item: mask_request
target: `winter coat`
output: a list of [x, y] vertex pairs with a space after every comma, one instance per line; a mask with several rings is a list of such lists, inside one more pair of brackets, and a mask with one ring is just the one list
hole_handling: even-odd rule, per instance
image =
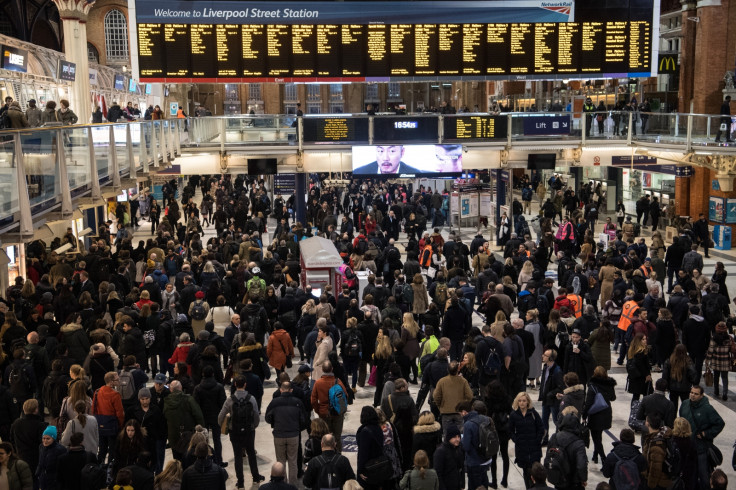
[[[704, 397], [696, 403], [688, 399], [683, 401], [679, 412], [680, 416], [688, 420], [693, 431], [692, 438], [695, 442], [699, 454], [705, 452], [707, 448], [706, 444], [711, 443], [715, 438], [725, 428], [725, 423], [717, 411], [710, 403], [708, 397]], [[702, 431], [706, 434], [702, 439], [696, 438]]]
[[645, 396], [640, 403], [637, 415], [637, 420], [645, 420], [647, 416], [654, 414], [658, 414], [664, 425], [668, 427], [673, 427], [676, 415], [674, 405], [665, 395], [664, 393], [656, 391], [650, 395]]
[[672, 376], [670, 359], [666, 359], [663, 364], [662, 373], [662, 378], [666, 380], [669, 391], [673, 393], [681, 393], [688, 394], [692, 385], [697, 384], [698, 376], [694, 363], [688, 358], [686, 366], [679, 380], [676, 379]]
[[86, 451], [96, 454], [98, 453], [99, 445], [99, 436], [97, 420], [93, 415], [86, 415], [86, 422], [84, 428], [76, 417], [69, 420], [59, 442], [64, 446], [69, 447], [71, 443], [70, 441], [71, 435], [75, 432], [81, 432], [85, 435], [82, 444]]
[[194, 388], [193, 397], [201, 409], [202, 415], [208, 427], [217, 426], [217, 418], [220, 410], [226, 399], [225, 391], [222, 384], [218, 383], [214, 377], [206, 377], [202, 379], [201, 383]]
[[428, 297], [427, 290], [424, 284], [416, 284], [412, 283], [413, 295], [413, 301], [412, 312], [416, 315], [422, 314], [426, 312], [429, 307], [429, 302]]
[[643, 454], [648, 464], [646, 481], [648, 488], [668, 488], [672, 483], [670, 478], [665, 471], [665, 464], [667, 448], [667, 439], [671, 438], [671, 430], [666, 427], [655, 433], [649, 433], [644, 436]]
[[[612, 410], [611, 406], [613, 401], [616, 400], [616, 391], [615, 393], [616, 380], [610, 377], [603, 378], [593, 377], [589, 382], [584, 405], [582, 412], [582, 417], [588, 421], [589, 430], [600, 431], [612, 428]], [[590, 408], [593, 404], [596, 396], [596, 392], [601, 394], [608, 404], [608, 408], [594, 414], [589, 414]]]
[[611, 347], [609, 341], [605, 341], [601, 338], [604, 336], [603, 327], [599, 327], [593, 331], [588, 339], [588, 344], [590, 347], [595, 366], [603, 366], [608, 372], [611, 367]]
[[585, 445], [580, 436], [581, 425], [577, 415], [573, 414], [568, 414], [563, 416], [558, 426], [558, 431], [549, 438], [548, 450], [553, 447], [563, 447], [566, 453], [566, 457], [572, 472], [567, 478], [571, 483], [570, 488], [578, 488], [582, 482], [588, 482], [588, 464]]
[[560, 416], [563, 409], [569, 406], [572, 406], [576, 408], [579, 414], [582, 413], [585, 401], [585, 392], [583, 383], [568, 387], [563, 390], [563, 395], [560, 406]]
[[147, 358], [144, 339], [141, 330], [137, 327], [133, 327], [124, 335], [122, 344], [119, 353], [122, 357], [132, 355], [136, 357], [136, 362], [141, 366], [147, 365]]
[[88, 370], [90, 377], [92, 390], [95, 391], [105, 385], [104, 378], [106, 373], [115, 370], [115, 366], [111, 355], [107, 352], [102, 352], [89, 355]]
[[413, 431], [412, 450], [412, 454], [416, 454], [417, 450], [423, 450], [427, 453], [431, 467], [433, 464], [433, 456], [436, 449], [442, 442], [442, 428], [438, 421], [428, 425], [418, 425], [414, 427]]
[[[252, 363], [252, 372], [258, 376], [262, 381], [265, 377], [265, 373], [262, 360], [267, 360], [267, 355], [264, 349], [260, 343], [256, 343], [255, 345], [245, 345], [241, 346], [237, 349], [236, 360], [238, 362], [233, 364], [238, 366], [242, 360], [251, 359]], [[239, 372], [239, 366], [237, 370]]]
[[61, 326], [61, 341], [65, 343], [68, 347], [68, 354], [70, 358], [74, 359], [75, 363], [82, 365], [88, 354], [90, 347], [89, 337], [80, 324], [72, 323]]
[[34, 487], [33, 476], [33, 472], [26, 462], [14, 456], [8, 461], [8, 470], [7, 474], [9, 490], [32, 490]]
[[109, 386], [105, 385], [98, 390], [95, 394], [92, 407], [91, 414], [102, 415], [115, 415], [118, 420], [118, 427], [122, 428], [124, 421], [124, 415], [121, 394]]
[[438, 381], [433, 394], [434, 402], [439, 409], [441, 414], [452, 414], [457, 413], [456, 406], [463, 401], [472, 401], [473, 397], [472, 391], [467, 380], [459, 376], [448, 375]]
[[729, 372], [731, 367], [731, 345], [734, 342], [726, 331], [719, 331], [718, 328], [710, 341], [705, 360], [706, 369]]
[[419, 357], [420, 351], [419, 342], [416, 335], [412, 336], [412, 335], [406, 328], [402, 327], [401, 330], [401, 339], [404, 343], [404, 347], [403, 351], [409, 359], [414, 360]]
[[307, 427], [308, 421], [308, 414], [303, 405], [300, 399], [289, 392], [282, 393], [271, 401], [266, 410], [265, 421], [273, 427], [273, 436], [277, 438], [286, 438], [297, 437]]
[[545, 432], [541, 418], [534, 408], [529, 408], [524, 416], [519, 409], [512, 411], [509, 417], [509, 425], [510, 435], [515, 445], [516, 463], [519, 467], [526, 469], [531, 467], [534, 462], [539, 462], [542, 457], [542, 449], [541, 442]]
[[[190, 341], [186, 342], [182, 342], [178, 344], [171, 357], [167, 362], [173, 366], [176, 362], [183, 362], [185, 363], [191, 348], [194, 344]], [[192, 372], [192, 366], [187, 364], [187, 374], [191, 376]]]
[[38, 462], [39, 455], [38, 444], [41, 439], [43, 432], [48, 425], [40, 415], [30, 414], [23, 414], [20, 418], [16, 419], [12, 424], [10, 428], [10, 441], [13, 445], [15, 450], [14, 455], [22, 460], [29, 465], [32, 472], [35, 472]]
[[628, 392], [635, 395], [646, 395], [647, 387], [646, 377], [650, 375], [651, 371], [648, 358], [646, 352], [640, 352], [634, 356], [635, 357], [629, 361], [627, 356], [627, 362], [633, 362], [634, 371], [628, 373]]
[[400, 482], [399, 487], [404, 490], [439, 490], [439, 480], [436, 472], [432, 469], [425, 469], [424, 479], [421, 476], [420, 470], [413, 468], [405, 473]]
[[324, 362], [328, 360], [328, 355], [333, 349], [333, 343], [330, 336], [326, 336], [321, 342], [317, 343], [316, 351], [313, 360], [313, 365], [312, 380], [319, 380], [322, 376], [322, 366]]
[[285, 369], [287, 357], [293, 357], [294, 353], [294, 349], [290, 335], [283, 328], [275, 331], [271, 334], [267, 347], [267, 354], [269, 361], [269, 365], [278, 370], [283, 370]]
[[214, 462], [210, 457], [205, 459], [197, 459], [195, 463], [184, 471], [182, 475], [181, 490], [197, 490], [205, 488], [209, 490], [225, 490], [228, 476], [227, 471]]
[[174, 391], [164, 398], [164, 408], [163, 412], [167, 422], [168, 430], [168, 440], [172, 448], [177, 445], [181, 435], [179, 427], [184, 427], [184, 431], [193, 431], [196, 425], [205, 425], [204, 418], [200, 407], [192, 396], [186, 395], [182, 392]]
[[60, 489], [57, 472], [59, 467], [60, 457], [67, 453], [67, 449], [55, 441], [49, 447], [39, 444], [39, 462], [35, 474], [37, 478], [40, 490], [55, 490]]
[[439, 479], [439, 490], [462, 490], [465, 486], [465, 471], [464, 473], [465, 459], [464, 452], [460, 446], [456, 447], [448, 442], [444, 442], [436, 450], [434, 454], [434, 467]]
[[581, 383], [586, 384], [592, 373], [594, 367], [593, 364], [593, 357], [589, 345], [581, 340], [581, 341], [578, 345], [579, 349], [579, 353], [575, 354], [573, 351], [573, 346], [572, 342], [567, 344], [565, 352], [564, 367], [563, 371], [566, 373], [575, 372], [578, 376]]

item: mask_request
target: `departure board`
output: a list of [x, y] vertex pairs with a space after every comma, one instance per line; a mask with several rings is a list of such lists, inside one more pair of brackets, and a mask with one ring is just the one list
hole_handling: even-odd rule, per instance
[[490, 140], [495, 139], [507, 139], [507, 117], [503, 116], [477, 115], [470, 116], [444, 117], [444, 141], [476, 139], [486, 139]]
[[302, 127], [303, 140], [308, 143], [339, 142], [368, 142], [368, 118], [356, 118], [334, 117], [319, 118], [313, 117], [305, 117], [301, 119]]
[[373, 124], [375, 142], [410, 141], [437, 141], [438, 137], [438, 118], [434, 117], [374, 117]]
[[141, 82], [218, 80], [225, 82], [257, 80], [262, 81], [377, 81], [519, 79], [553, 79], [581, 75], [618, 76], [648, 76], [652, 68], [652, 22], [648, 20], [590, 20], [575, 22], [457, 23], [408, 24], [359, 23], [355, 24], [279, 23], [279, 19], [264, 19], [264, 24], [138, 24], [138, 65]]

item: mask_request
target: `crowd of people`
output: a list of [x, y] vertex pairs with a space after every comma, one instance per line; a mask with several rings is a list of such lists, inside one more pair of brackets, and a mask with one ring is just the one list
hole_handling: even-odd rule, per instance
[[[4, 373], [0, 396], [0, 486], [13, 490], [63, 490], [110, 487], [130, 490], [225, 487], [228, 462], [223, 460], [223, 436], [227, 435], [233, 451], [236, 489], [245, 487], [244, 457], [255, 485], [265, 480], [257, 461], [256, 428], [262, 423], [271, 425], [276, 458], [266, 490], [345, 488], [430, 490], [509, 486], [510, 441], [527, 488], [580, 489], [594, 484], [588, 465], [598, 463], [606, 479], [595, 488], [728, 488], [714, 442], [725, 424], [704, 392], [701, 377], [726, 401], [734, 347], [725, 268], [719, 263], [711, 280], [702, 275], [701, 238], [684, 232], [667, 248], [656, 231], [649, 243], [619, 228], [607, 244], [594, 241], [590, 214], [582, 215], [596, 194], [587, 188], [583, 205], [568, 210], [555, 237], [551, 218], [538, 236], [510, 234], [491, 241], [480, 232], [467, 245], [457, 233], [443, 234], [443, 192], [366, 179], [333, 189], [312, 181], [305, 224], [294, 220], [295, 197], [273, 196], [263, 180], [228, 175], [192, 176], [179, 191], [176, 179], [164, 185], [161, 205], [149, 195], [134, 209], [116, 211], [116, 233], [104, 224], [87, 248], [69, 232], [49, 248], [42, 240], [27, 244], [27, 277], [18, 277], [0, 302], [0, 366]], [[302, 279], [299, 243], [317, 234], [332, 241], [343, 260], [342, 284], [317, 291]], [[343, 425], [349, 406], [362, 398], [373, 399], [360, 409], [356, 466], [342, 454]], [[614, 427], [612, 402], [628, 392], [633, 399], [627, 427]], [[129, 230], [149, 218], [153, 237], [136, 242]], [[629, 377], [625, 388], [610, 375], [615, 357]], [[612, 447], [603, 443], [603, 433], [612, 430], [619, 437]], [[368, 271], [368, 284], [361, 288], [355, 272]], [[267, 233], [267, 219], [273, 215], [277, 224], [271, 238]], [[61, 256], [52, 251], [61, 242], [73, 247]], [[270, 399], [263, 395], [272, 378], [277, 388]]]

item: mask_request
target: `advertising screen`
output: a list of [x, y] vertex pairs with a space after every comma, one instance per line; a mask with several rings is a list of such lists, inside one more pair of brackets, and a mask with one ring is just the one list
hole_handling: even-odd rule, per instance
[[114, 89], [117, 90], [125, 90], [125, 77], [122, 75], [115, 75], [114, 82]]
[[21, 72], [25, 73], [27, 71], [28, 55], [28, 51], [8, 46], [2, 46], [3, 55], [2, 58], [2, 68], [7, 70]]
[[76, 65], [75, 63], [70, 62], [63, 60], [59, 60], [58, 70], [58, 74], [57, 78], [67, 81], [75, 81]]
[[461, 145], [436, 144], [438, 145], [392, 145], [352, 146], [352, 166], [354, 175], [386, 175], [396, 177], [420, 175], [425, 176], [455, 174], [461, 174], [463, 169], [462, 163], [463, 149]]

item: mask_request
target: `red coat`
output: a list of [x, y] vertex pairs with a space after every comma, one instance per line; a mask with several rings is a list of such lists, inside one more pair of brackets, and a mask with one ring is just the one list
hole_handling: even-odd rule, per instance
[[267, 346], [267, 355], [269, 359], [269, 365], [278, 370], [283, 370], [286, 364], [287, 354], [290, 358], [294, 355], [294, 350], [292, 341], [290, 336], [284, 329], [280, 329], [273, 332], [270, 337]]
[[313, 387], [311, 395], [311, 405], [316, 414], [322, 418], [327, 418], [330, 416], [329, 411], [329, 391], [336, 382], [339, 383], [347, 395], [345, 387], [339, 379], [336, 379], [332, 373], [329, 374], [323, 374], [321, 378], [316, 381]]
[[[191, 347], [194, 344], [190, 341], [191, 342], [182, 342], [178, 344], [170, 359], [168, 360], [169, 364], [173, 365], [178, 362], [182, 362], [186, 363], [187, 358]], [[187, 365], [187, 373], [190, 377], [192, 375], [191, 370], [191, 366]]]

